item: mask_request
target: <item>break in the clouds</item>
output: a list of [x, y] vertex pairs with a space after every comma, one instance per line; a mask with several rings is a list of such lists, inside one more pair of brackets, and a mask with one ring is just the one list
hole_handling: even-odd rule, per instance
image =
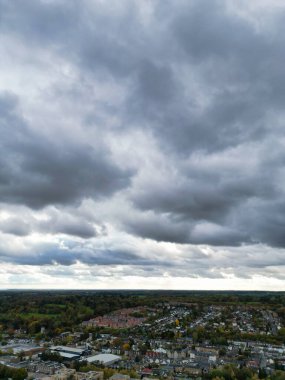
[[55, 278], [59, 287], [229, 288], [284, 289], [285, 209], [285, 100], [284, 41], [285, 7], [282, 1], [170, 1], [127, 1], [28, 0], [24, 2], [0, 0], [0, 254], [2, 287], [53, 287]]

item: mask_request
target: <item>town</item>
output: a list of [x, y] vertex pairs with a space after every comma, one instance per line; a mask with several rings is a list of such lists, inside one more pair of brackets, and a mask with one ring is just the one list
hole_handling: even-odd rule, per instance
[[[27, 329], [21, 326], [14, 328], [1, 326], [1, 340], [0, 373], [12, 373], [8, 376], [13, 379], [41, 379], [46, 380], [95, 379], [128, 380], [133, 378], [158, 379], [202, 379], [225, 378], [230, 370], [240, 380], [257, 376], [261, 379], [269, 377], [276, 378], [276, 374], [283, 379], [285, 374], [285, 335], [283, 307], [280, 316], [276, 310], [276, 305], [271, 309], [268, 304], [249, 302], [218, 302], [206, 303], [204, 299], [199, 299], [194, 302], [183, 301], [175, 296], [166, 298], [162, 295], [161, 302], [150, 302], [147, 297], [140, 300], [141, 305], [120, 308], [82, 321], [69, 330], [65, 331], [58, 327], [50, 334], [48, 323], [35, 319], [35, 314]], [[38, 327], [39, 331], [32, 334], [28, 331], [39, 322], [44, 322]], [[159, 299], [158, 295], [149, 297], [153, 301]], [[212, 298], [207, 296], [207, 302]], [[132, 296], [133, 301], [138, 299]]]

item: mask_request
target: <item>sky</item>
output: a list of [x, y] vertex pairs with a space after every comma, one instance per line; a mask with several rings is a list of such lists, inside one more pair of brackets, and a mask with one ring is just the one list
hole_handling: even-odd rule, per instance
[[285, 4], [283, 0], [140, 0], [24, 0], [0, 0], [0, 288], [123, 289], [180, 289], [285, 290]]

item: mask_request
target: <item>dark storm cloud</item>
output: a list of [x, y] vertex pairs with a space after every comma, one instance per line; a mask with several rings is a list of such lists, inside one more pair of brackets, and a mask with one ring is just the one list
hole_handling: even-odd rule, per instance
[[[257, 200], [252, 202], [251, 206], [250, 211], [247, 215], [246, 221], [248, 228], [249, 232], [252, 236], [256, 236], [256, 240], [274, 247], [285, 247], [285, 238], [284, 234], [285, 220], [284, 214], [285, 210], [285, 204], [283, 196], [280, 200], [279, 196], [276, 200], [270, 200], [269, 202], [263, 203]], [[241, 218], [241, 223], [245, 218], [244, 214]]]
[[[60, 234], [64, 234], [73, 236], [77, 236], [86, 239], [92, 238], [97, 236], [97, 232], [95, 227], [91, 223], [87, 221], [82, 218], [71, 218], [73, 217], [65, 218], [57, 218], [53, 217], [48, 220], [44, 222], [39, 223], [38, 227], [40, 232], [41, 231], [44, 233]], [[37, 227], [35, 225], [35, 230]]]
[[148, 213], [143, 216], [132, 219], [126, 218], [125, 227], [127, 231], [141, 237], [160, 241], [183, 244], [207, 244], [215, 246], [238, 246], [242, 243], [253, 243], [250, 234], [241, 227], [237, 226], [233, 228], [213, 223], [203, 221], [196, 223], [193, 220], [191, 223], [191, 215], [182, 221], [172, 216], [162, 216]]
[[[283, 162], [281, 147], [275, 146], [274, 157], [266, 149], [256, 151], [256, 146], [252, 145], [249, 149], [240, 148], [226, 152], [207, 155], [201, 154], [190, 159], [180, 167], [177, 161], [172, 162], [172, 167], [163, 174], [141, 182], [133, 190], [131, 198], [136, 206], [142, 210], [142, 215], [125, 221], [126, 225], [130, 226], [131, 230], [142, 236], [154, 237], [156, 234], [157, 240], [171, 241], [171, 242], [218, 245], [238, 245], [244, 243], [254, 243], [260, 241], [266, 243], [268, 239], [262, 240], [262, 234], [258, 234], [258, 225], [265, 224], [272, 224], [268, 215], [284, 192], [278, 188], [279, 174], [279, 166], [276, 167], [276, 161]], [[165, 231], [164, 236], [168, 233], [168, 237], [164, 237], [159, 231]], [[274, 211], [273, 220], [278, 215]], [[274, 228], [263, 228], [269, 231]], [[276, 237], [278, 229], [274, 229]], [[179, 177], [182, 172], [184, 177]]]
[[[47, 135], [34, 125], [30, 125], [20, 113], [21, 99], [5, 94], [0, 98], [1, 135], [0, 198], [2, 203], [23, 204], [36, 210], [48, 205], [77, 205], [86, 197], [97, 201], [104, 197], [108, 199], [120, 189], [126, 202], [133, 207], [125, 216], [113, 217], [111, 209], [109, 218], [128, 232], [140, 237], [169, 242], [226, 246], [261, 243], [276, 247], [284, 247], [284, 116], [285, 86], [284, 63], [284, 9], [278, 9], [278, 13], [249, 14], [245, 6], [242, 13], [237, 3], [222, 1], [166, 1], [136, 4], [130, 0], [117, 3], [82, 1], [42, 1], [30, 0], [23, 2], [0, 1], [0, 30], [9, 43], [25, 47], [32, 57], [50, 54], [51, 60], [75, 72], [75, 78], [66, 92], [61, 83], [52, 83], [48, 89], [55, 97], [53, 101], [63, 107], [64, 100], [79, 108], [82, 135], [95, 129], [89, 145], [54, 129]], [[67, 234], [89, 239], [98, 235], [92, 221], [52, 219], [42, 226], [42, 232]], [[142, 143], [131, 136], [135, 130], [150, 140], [145, 149], [144, 157], [135, 154]], [[1, 227], [4, 232], [26, 235], [30, 231], [24, 224], [15, 228], [12, 224]], [[114, 84], [120, 88], [118, 100], [112, 101], [107, 96], [114, 93]], [[112, 156], [106, 140], [117, 149], [118, 156]], [[97, 125], [102, 120], [101, 107], [110, 116]], [[99, 97], [105, 84], [107, 93]], [[137, 168], [137, 172], [128, 170], [129, 165]], [[97, 98], [91, 96], [93, 87]]]
[[164, 216], [156, 215], [152, 213], [149, 213], [145, 215], [135, 216], [134, 218], [130, 218], [130, 216], [126, 216], [124, 225], [127, 231], [134, 234], [144, 238], [152, 239], [157, 241], [161, 241], [183, 243], [188, 243], [189, 241], [190, 227], [188, 223], [176, 223], [172, 221], [168, 218]]
[[[0, 120], [1, 147], [0, 188], [0, 197], [2, 203], [24, 204], [33, 208], [40, 208], [52, 204], [67, 204], [80, 202], [83, 198], [109, 196], [116, 191], [128, 185], [130, 173], [119, 168], [114, 164], [108, 154], [108, 150], [104, 148], [103, 144], [95, 147], [91, 145], [74, 141], [66, 134], [60, 135], [60, 132], [50, 137], [30, 129], [24, 120], [17, 113], [17, 102], [15, 97], [9, 94], [2, 94], [0, 98], [0, 107], [1, 111]], [[72, 225], [66, 228], [73, 228]]]

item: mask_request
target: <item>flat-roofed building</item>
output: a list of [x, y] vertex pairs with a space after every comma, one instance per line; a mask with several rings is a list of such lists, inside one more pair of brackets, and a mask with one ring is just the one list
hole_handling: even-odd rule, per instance
[[65, 346], [53, 346], [49, 348], [52, 353], [58, 353], [63, 359], [68, 360], [76, 360], [80, 359], [80, 357], [86, 353], [86, 348], [71, 347]]
[[97, 354], [99, 355], [92, 356], [87, 358], [87, 362], [90, 363], [98, 363], [107, 366], [111, 365], [121, 360], [121, 357], [117, 355], [111, 354]]

